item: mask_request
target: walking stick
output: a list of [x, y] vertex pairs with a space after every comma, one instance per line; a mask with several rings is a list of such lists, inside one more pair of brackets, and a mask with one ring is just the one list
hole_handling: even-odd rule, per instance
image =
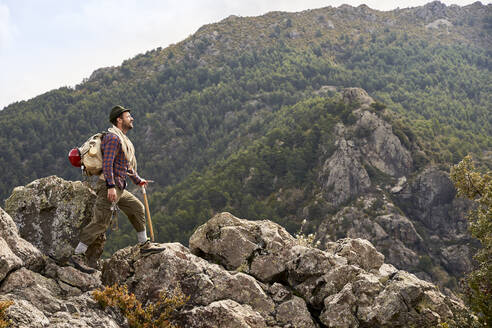
[[144, 201], [147, 217], [147, 222], [149, 226], [150, 231], [151, 241], [154, 242], [154, 235], [153, 231], [152, 222], [150, 214], [149, 208], [146, 191], [145, 186], [142, 186], [142, 192], [144, 197]]

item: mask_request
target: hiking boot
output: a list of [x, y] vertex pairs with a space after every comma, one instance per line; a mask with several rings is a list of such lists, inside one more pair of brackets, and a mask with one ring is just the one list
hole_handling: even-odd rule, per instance
[[85, 254], [72, 254], [68, 261], [68, 264], [72, 266], [82, 272], [89, 274], [96, 272], [96, 270], [90, 267], [86, 264]]
[[149, 240], [151, 239], [148, 239], [144, 242], [139, 244], [140, 253], [143, 255], [148, 255], [158, 253], [164, 251], [165, 249], [164, 247], [160, 247], [156, 246], [159, 244], [153, 243]]

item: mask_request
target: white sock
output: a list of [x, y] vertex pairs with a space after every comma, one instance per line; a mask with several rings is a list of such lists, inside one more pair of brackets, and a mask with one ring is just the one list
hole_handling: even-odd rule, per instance
[[80, 241], [74, 251], [75, 254], [84, 254], [88, 248], [88, 246], [81, 242]]
[[143, 243], [147, 241], [147, 236], [145, 228], [143, 231], [139, 232], [137, 232], [137, 238], [139, 243]]

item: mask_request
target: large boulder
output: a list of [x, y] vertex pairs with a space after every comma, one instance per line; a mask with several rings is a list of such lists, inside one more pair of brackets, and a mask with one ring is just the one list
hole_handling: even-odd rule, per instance
[[[62, 281], [41, 275], [22, 267], [8, 276], [2, 283], [0, 289], [0, 298], [4, 300], [10, 300], [15, 303], [7, 309], [7, 317], [13, 321], [15, 327], [23, 328], [38, 327], [108, 327], [121, 327], [121, 318], [111, 316], [100, 308], [91, 296], [91, 291], [82, 292], [79, 288], [64, 285]], [[70, 278], [72, 282], [76, 282], [83, 273], [78, 272]], [[73, 290], [77, 290], [77, 293], [70, 292], [69, 287]], [[97, 276], [87, 279], [98, 280]], [[94, 285], [100, 286], [100, 282]]]
[[[59, 261], [63, 261], [71, 255], [79, 240], [79, 234], [82, 227], [89, 223], [92, 217], [96, 195], [86, 184], [79, 181], [67, 181], [54, 175], [33, 181], [25, 186], [16, 187], [11, 195], [5, 202], [5, 209], [11, 216], [18, 227], [20, 236], [31, 243], [44, 254]], [[94, 263], [102, 254], [105, 237], [101, 235], [97, 242], [91, 245], [87, 253], [90, 262]]]
[[[244, 327], [240, 325], [232, 325], [238, 316], [232, 312], [239, 309], [249, 317], [255, 318], [260, 316], [264, 320], [272, 319], [276, 304], [267, 293], [263, 285], [251, 276], [241, 272], [233, 271], [228, 271], [221, 266], [211, 263], [193, 254], [185, 247], [177, 243], [160, 245], [166, 249], [160, 253], [149, 256], [140, 256], [137, 246], [130, 247], [117, 251], [105, 264], [103, 270], [103, 281], [107, 286], [116, 283], [131, 286], [131, 291], [144, 303], [150, 300], [155, 301], [162, 292], [172, 292], [178, 289], [190, 296], [189, 305], [197, 309], [183, 313], [180, 321], [189, 322], [199, 314], [207, 314], [207, 317], [220, 319], [219, 313], [231, 318], [231, 325], [226, 327]], [[219, 327], [222, 321], [212, 321], [207, 327]], [[227, 299], [233, 302], [216, 303]], [[234, 305], [241, 304], [241, 308]]]
[[368, 240], [360, 239], [352, 239], [348, 238], [346, 239], [338, 240], [334, 249], [334, 254], [341, 256], [347, 259], [347, 263], [355, 265], [367, 271], [378, 270], [384, 262], [384, 255], [378, 252], [372, 244]]
[[242, 270], [262, 281], [267, 282], [273, 281], [286, 270], [285, 266], [290, 256], [289, 249], [296, 244], [295, 239], [282, 227], [270, 221], [250, 221], [238, 219], [229, 213], [218, 213], [205, 224], [199, 227], [191, 237], [189, 243], [191, 252], [197, 255], [216, 262], [222, 265], [229, 270]]
[[30, 243], [19, 236], [17, 227], [9, 214], [0, 208], [0, 301], [13, 301], [13, 303], [6, 311], [7, 318], [12, 321], [15, 327], [25, 328], [32, 327], [110, 327], [121, 327], [123, 323], [122, 318], [115, 315], [111, 315], [103, 311], [92, 298], [91, 293], [95, 288], [101, 287], [100, 272], [89, 275], [81, 272], [71, 267], [61, 267], [52, 260], [44, 255]]

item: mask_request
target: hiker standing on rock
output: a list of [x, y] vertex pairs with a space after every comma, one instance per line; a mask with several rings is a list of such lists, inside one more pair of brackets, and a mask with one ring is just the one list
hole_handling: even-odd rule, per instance
[[133, 119], [129, 110], [121, 106], [116, 106], [110, 111], [109, 120], [113, 125], [103, 137], [101, 143], [101, 150], [103, 154], [103, 171], [96, 185], [97, 198], [94, 208], [94, 214], [91, 222], [81, 230], [80, 241], [75, 249], [74, 254], [69, 258], [69, 263], [81, 271], [88, 273], [96, 272], [86, 264], [85, 252], [88, 248], [100, 235], [105, 233], [111, 223], [112, 215], [117, 205], [126, 215], [137, 232], [137, 237], [141, 254], [148, 254], [162, 251], [164, 249], [155, 247], [150, 241], [146, 234], [144, 207], [141, 201], [132, 194], [126, 190], [126, 179], [127, 175], [136, 185], [146, 186], [148, 182], [140, 177], [136, 172], [137, 165], [134, 146], [126, 134], [133, 126]]

